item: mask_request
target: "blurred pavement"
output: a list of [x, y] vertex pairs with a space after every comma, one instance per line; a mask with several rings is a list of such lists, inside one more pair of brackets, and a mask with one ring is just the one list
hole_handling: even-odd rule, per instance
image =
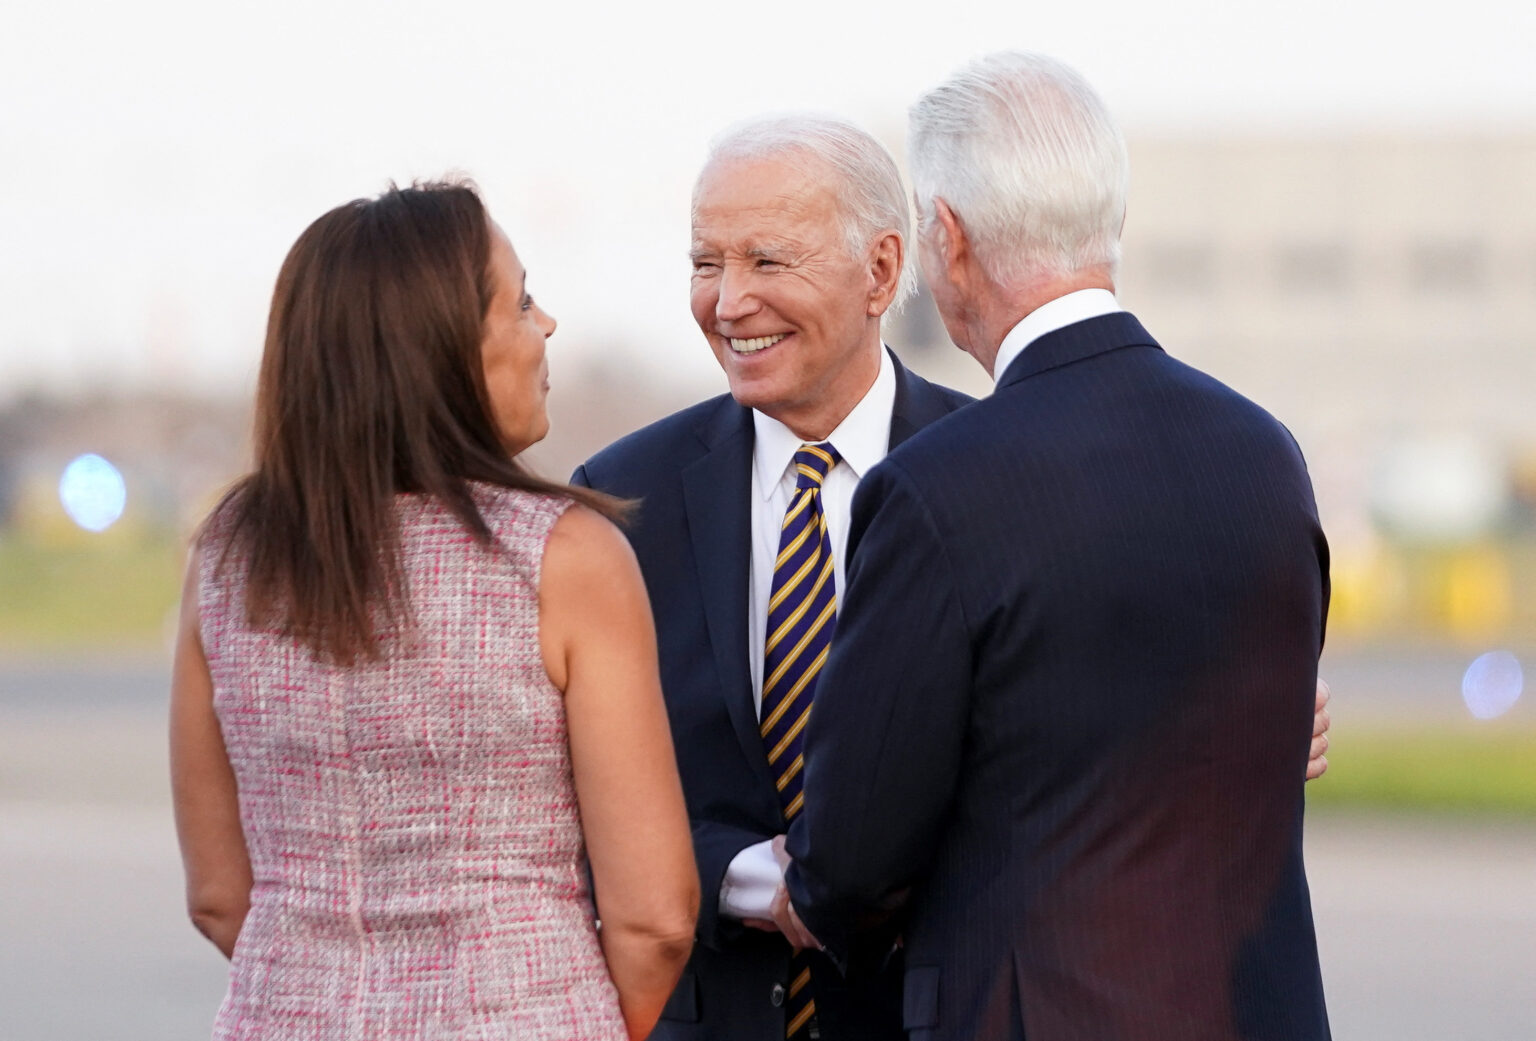
[[[7, 1041], [174, 1041], [206, 1037], [224, 988], [222, 958], [186, 923], [164, 763], [164, 673], [159, 666], [101, 667], [87, 664], [56, 668], [0, 666], [0, 1039]], [[1342, 1041], [1529, 1041], [1536, 1036], [1536, 824], [1313, 814], [1308, 823], [1308, 864], [1334, 1035]], [[1338, 668], [1330, 676], [1337, 691], [1361, 691], [1366, 666]], [[1404, 675], [1434, 675], [1407, 666]]]

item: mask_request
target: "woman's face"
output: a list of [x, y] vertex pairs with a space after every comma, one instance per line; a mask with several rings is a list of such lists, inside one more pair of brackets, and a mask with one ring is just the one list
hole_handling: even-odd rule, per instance
[[544, 438], [549, 426], [546, 408], [548, 385], [546, 340], [556, 329], [555, 321], [534, 303], [526, 288], [526, 273], [503, 230], [493, 223], [490, 272], [494, 293], [484, 320], [481, 349], [484, 378], [496, 426], [510, 454], [515, 455]]

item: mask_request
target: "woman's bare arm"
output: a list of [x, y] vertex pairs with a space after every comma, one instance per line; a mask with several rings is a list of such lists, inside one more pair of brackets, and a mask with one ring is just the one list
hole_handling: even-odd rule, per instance
[[213, 705], [213, 685], [201, 641], [198, 616], [198, 554], [194, 551], [184, 584], [173, 670], [170, 709], [170, 750], [172, 789], [177, 829], [185, 871], [187, 908], [194, 925], [229, 958], [231, 954], [249, 906], [252, 874], [240, 822], [236, 784]]
[[654, 1026], [690, 952], [700, 893], [686, 813], [660, 687], [654, 626], [640, 571], [628, 542], [613, 525], [589, 509], [575, 505], [557, 522], [546, 549], [541, 588], [541, 645], [550, 677], [564, 692], [575, 784], [593, 874], [602, 945], [631, 1038], [644, 1038]]

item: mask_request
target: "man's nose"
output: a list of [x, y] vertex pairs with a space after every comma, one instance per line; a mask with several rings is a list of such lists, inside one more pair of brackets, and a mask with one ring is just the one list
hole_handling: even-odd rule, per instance
[[759, 304], [751, 290], [750, 277], [747, 273], [726, 268], [720, 274], [715, 312], [718, 321], [736, 321], [754, 312]]

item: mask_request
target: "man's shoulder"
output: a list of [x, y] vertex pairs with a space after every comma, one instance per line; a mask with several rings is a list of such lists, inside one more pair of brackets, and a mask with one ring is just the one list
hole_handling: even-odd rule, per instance
[[1009, 408], [994, 397], [977, 399], [938, 384], [928, 384], [932, 413], [908, 438], [892, 448], [889, 454], [865, 477], [865, 482], [885, 490], [883, 494], [895, 494], [898, 488], [919, 500], [933, 502], [948, 501], [955, 505], [991, 496], [998, 488], [996, 482], [978, 478], [981, 457], [995, 450], [999, 437], [1019, 425], [1019, 416], [1009, 414]]
[[[988, 397], [938, 417], [892, 451], [883, 464], [895, 479], [927, 494], [949, 495], [959, 485], [961, 497], [991, 495], [990, 482], [974, 480], [977, 473], [1006, 461], [1011, 468], [1040, 458], [1055, 466], [1081, 440], [1086, 451], [1112, 437], [1141, 437], [1132, 414], [1166, 415], [1181, 412], [1200, 416], [1210, 426], [1242, 432], [1249, 442], [1293, 450], [1296, 443], [1282, 423], [1261, 406], [1211, 375], [1157, 349], [1105, 350], [1082, 360], [1088, 364], [1062, 366], [1040, 374], [1040, 378], [1014, 382]], [[1083, 439], [1069, 433], [1075, 424], [1088, 420], [1085, 405], [1093, 407], [1093, 436]], [[1076, 388], [1065, 393], [1062, 380]]]
[[955, 446], [962, 445], [976, 430], [997, 422], [997, 403], [993, 398], [977, 399], [943, 386], [929, 383], [927, 387], [933, 412], [928, 419], [912, 437], [892, 449], [888, 457], [916, 462], [941, 459]]
[[898, 362], [898, 387], [896, 408], [899, 412], [903, 405], [914, 406], [932, 413], [933, 419], [973, 403], [977, 400], [970, 395], [929, 380]]
[[728, 394], [722, 394], [679, 410], [626, 435], [597, 452], [581, 465], [581, 470], [592, 487], [620, 494], [631, 494], [623, 488], [660, 469], [676, 469], [709, 449], [710, 437], [737, 422], [741, 409]]
[[903, 367], [898, 364], [897, 390], [891, 418], [891, 437], [892, 451], [896, 451], [937, 424], [975, 404], [975, 399], [959, 391], [930, 381]]
[[1141, 360], [1148, 370], [1156, 373], [1156, 381], [1168, 401], [1158, 401], [1161, 410], [1171, 412], [1176, 408], [1185, 413], [1197, 413], [1230, 433], [1221, 440], [1232, 440], [1242, 431], [1240, 440], [1253, 445], [1264, 444], [1287, 451], [1297, 448], [1294, 437], [1282, 421], [1261, 404], [1211, 374], [1163, 351], [1145, 353]]
[[923, 393], [928, 394], [947, 412], [952, 412], [975, 403], [978, 399], [966, 393], [928, 380], [914, 374], [913, 378]]

